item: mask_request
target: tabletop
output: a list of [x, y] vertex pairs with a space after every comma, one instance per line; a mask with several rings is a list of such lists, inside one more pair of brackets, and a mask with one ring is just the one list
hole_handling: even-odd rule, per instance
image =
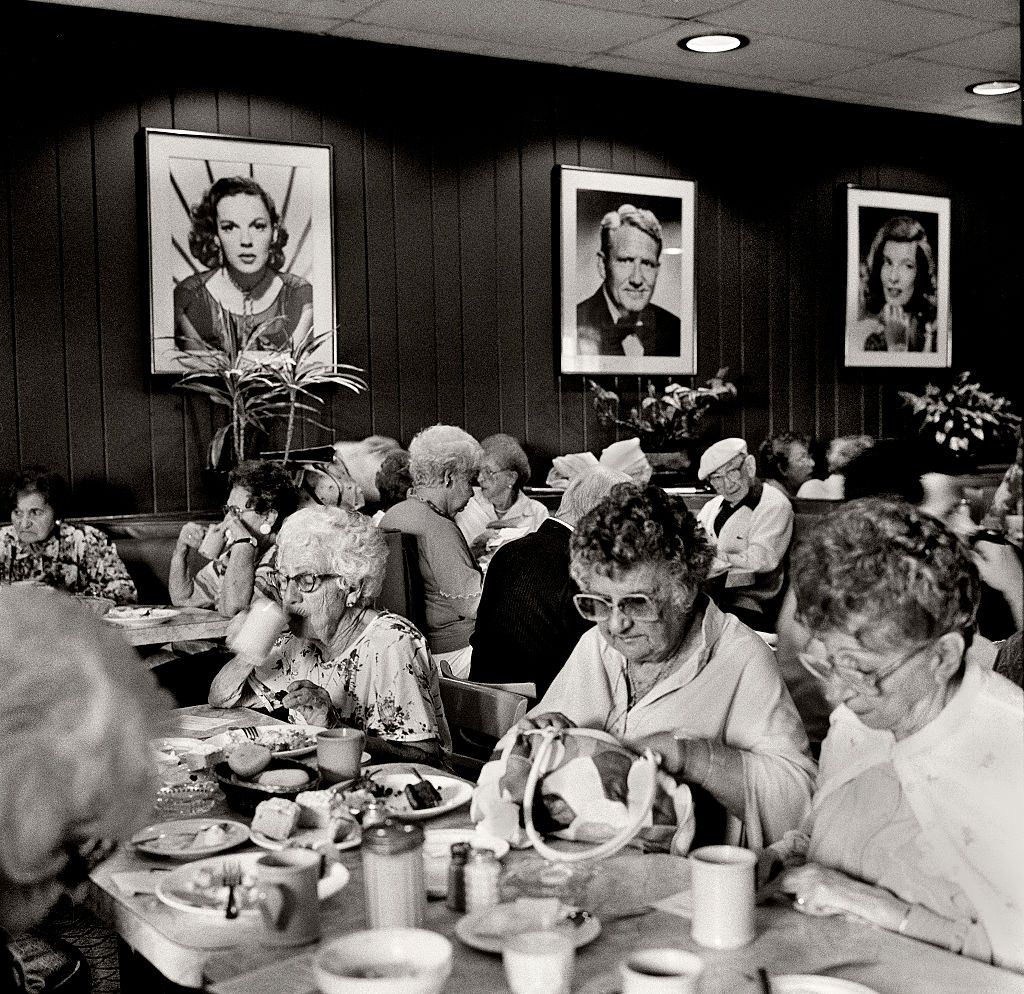
[[[689, 863], [683, 858], [627, 850], [600, 863], [590, 903], [598, 918], [605, 917], [599, 938], [578, 951], [573, 991], [613, 989], [599, 980], [613, 971], [618, 961], [639, 948], [669, 946], [695, 951], [705, 962], [700, 994], [758, 991], [757, 969], [764, 966], [770, 974], [823, 973], [861, 983], [881, 994], [979, 991], [1024, 993], [1024, 976], [1001, 970], [845, 917], [815, 919], [781, 906], [757, 908], [757, 938], [744, 949], [722, 952], [703, 949], [691, 942], [688, 919], [661, 910], [614, 921], [615, 912], [659, 900], [689, 887]], [[259, 922], [223, 922], [174, 910], [151, 895], [125, 896], [111, 876], [129, 870], [172, 868], [180, 863], [152, 859], [123, 847], [93, 872], [93, 908], [110, 921], [125, 940], [171, 980], [186, 987], [253, 992], [284, 989], [261, 980], [259, 972], [280, 963], [286, 969], [290, 992], [315, 992], [313, 984], [303, 982], [316, 947], [281, 950], [261, 945]], [[424, 926], [450, 938], [455, 948], [454, 970], [446, 988], [450, 994], [507, 990], [500, 957], [468, 949], [455, 936], [456, 918], [441, 901], [429, 901]], [[360, 849], [340, 854], [352, 877], [343, 891], [321, 904], [323, 940], [366, 927]], [[423, 828], [448, 828], [468, 825], [468, 808], [423, 823]], [[236, 724], [267, 724], [275, 720], [243, 709], [229, 714]], [[219, 807], [210, 816], [249, 819]], [[532, 852], [511, 853], [507, 860], [536, 859]], [[200, 719], [208, 709], [190, 708], [182, 715]], [[225, 712], [210, 713], [211, 722]]]
[[215, 611], [192, 607], [176, 608], [179, 612], [176, 616], [165, 621], [156, 621], [132, 627], [116, 626], [130, 644], [136, 647], [145, 647], [174, 642], [224, 638], [231, 620]]

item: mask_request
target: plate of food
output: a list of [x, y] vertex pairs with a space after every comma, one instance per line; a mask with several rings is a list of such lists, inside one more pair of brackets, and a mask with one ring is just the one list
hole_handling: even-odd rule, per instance
[[122, 605], [112, 607], [103, 615], [103, 619], [108, 622], [122, 627], [131, 628], [147, 627], [152, 625], [164, 623], [181, 614], [180, 609], [158, 606]]
[[[177, 909], [221, 919], [224, 924], [231, 924], [225, 917], [228, 889], [224, 884], [225, 862], [237, 862], [242, 874], [242, 885], [236, 888], [235, 896], [239, 907], [239, 920], [258, 913], [257, 861], [262, 857], [263, 853], [244, 853], [236, 856], [205, 859], [184, 865], [162, 876], [156, 887], [157, 897], [166, 904]], [[330, 862], [325, 865], [324, 876], [318, 881], [318, 896], [322, 902], [337, 893], [347, 885], [350, 873], [342, 863]]]
[[130, 841], [135, 848], [146, 854], [186, 860], [197, 860], [232, 848], [249, 840], [249, 829], [243, 824], [230, 820], [206, 818], [189, 819], [161, 822], [150, 825], [134, 834]]
[[273, 756], [284, 758], [296, 758], [314, 753], [317, 747], [317, 734], [325, 729], [318, 726], [294, 725], [267, 725], [244, 728], [232, 728], [207, 740], [212, 744], [223, 748], [250, 742], [265, 746]]
[[332, 845], [339, 851], [354, 848], [361, 843], [361, 827], [349, 811], [340, 795], [326, 790], [311, 790], [298, 793], [293, 800], [282, 798], [272, 798], [258, 804], [255, 810], [250, 836], [255, 844], [272, 851], [294, 848], [318, 850], [327, 845]]
[[342, 797], [345, 804], [353, 813], [358, 813], [372, 801], [383, 802], [387, 816], [409, 821], [430, 819], [457, 809], [471, 800], [474, 786], [463, 780], [445, 775], [428, 768], [422, 771], [408, 764], [384, 764], [368, 767], [359, 778], [336, 785], [329, 790]]
[[549, 930], [563, 933], [579, 948], [592, 942], [600, 934], [601, 926], [598, 918], [561, 903], [555, 898], [519, 898], [515, 901], [496, 905], [466, 915], [457, 922], [455, 932], [460, 941], [472, 948], [485, 952], [500, 954], [508, 940], [519, 934], [532, 931]]

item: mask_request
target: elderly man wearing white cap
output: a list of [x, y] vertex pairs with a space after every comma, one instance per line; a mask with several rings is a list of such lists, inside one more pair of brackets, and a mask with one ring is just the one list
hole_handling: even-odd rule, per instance
[[772, 621], [771, 613], [782, 590], [784, 565], [793, 530], [793, 511], [789, 500], [778, 489], [764, 486], [756, 476], [756, 463], [742, 438], [726, 438], [710, 446], [703, 455], [699, 465], [698, 478], [709, 482], [718, 494], [701, 508], [697, 519], [717, 548], [711, 576], [720, 578], [710, 593], [721, 607], [755, 628], [769, 627]]

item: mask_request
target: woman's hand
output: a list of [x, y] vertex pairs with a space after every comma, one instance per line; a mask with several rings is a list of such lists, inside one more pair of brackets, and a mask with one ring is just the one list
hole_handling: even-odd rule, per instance
[[838, 914], [850, 914], [891, 931], [897, 931], [908, 910], [908, 905], [887, 891], [853, 879], [838, 871], [813, 862], [787, 871], [778, 881], [778, 890], [794, 896], [794, 908], [803, 913], [815, 916], [826, 916]]
[[489, 529], [480, 533], [473, 541], [470, 547], [471, 553], [476, 560], [488, 552], [487, 544], [489, 540], [497, 536], [497, 532]]
[[198, 550], [206, 533], [206, 528], [201, 524], [191, 521], [183, 525], [177, 540], [177, 550], [184, 550], [190, 548]]
[[1014, 547], [1010, 545], [986, 541], [982, 539], [974, 544], [972, 557], [983, 581], [989, 586], [1001, 592], [1020, 591], [1024, 582], [1024, 572]]
[[891, 351], [906, 351], [908, 347], [910, 324], [910, 316], [899, 304], [889, 303], [884, 306], [880, 315], [888, 348]]
[[329, 694], [325, 689], [307, 680], [298, 680], [288, 686], [286, 695], [281, 702], [283, 707], [298, 712], [309, 725], [330, 726], [334, 717], [334, 708]]
[[560, 712], [550, 712], [531, 717], [523, 718], [516, 727], [518, 733], [537, 729], [552, 728], [560, 730], [576, 727], [574, 722]]

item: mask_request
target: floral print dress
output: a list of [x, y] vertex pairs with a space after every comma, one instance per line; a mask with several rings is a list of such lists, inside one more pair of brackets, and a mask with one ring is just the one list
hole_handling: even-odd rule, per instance
[[288, 633], [278, 640], [267, 661], [248, 678], [252, 689], [268, 697], [282, 694], [290, 684], [301, 679], [309, 681], [327, 690], [342, 722], [393, 742], [415, 742], [437, 739], [443, 748], [451, 749], [451, 739], [440, 696], [439, 670], [428, 650], [423, 636], [407, 619], [387, 611], [380, 611], [341, 656], [325, 660], [320, 644]]
[[34, 580], [69, 593], [111, 598], [118, 604], [134, 603], [137, 598], [136, 588], [114, 545], [103, 532], [91, 526], [60, 523], [45, 541], [28, 548], [19, 543], [13, 526], [0, 527], [0, 582], [9, 583]]

